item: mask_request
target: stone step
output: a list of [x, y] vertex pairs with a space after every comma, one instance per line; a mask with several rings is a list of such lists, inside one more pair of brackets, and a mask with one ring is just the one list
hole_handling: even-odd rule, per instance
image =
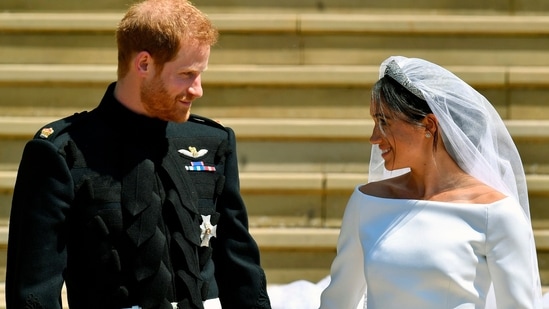
[[[203, 74], [203, 81], [204, 85], [221, 86], [270, 86], [274, 87], [291, 85], [303, 87], [310, 86], [339, 87], [369, 87], [378, 79], [378, 65], [251, 65], [244, 64], [228, 65], [220, 65], [211, 66]], [[86, 85], [105, 84], [113, 80], [116, 76], [116, 65], [84, 64], [0, 64], [0, 85], [18, 84], [23, 85], [47, 84], [51, 85], [62, 84]], [[477, 87], [516, 88], [525, 86], [547, 88], [549, 79], [549, 66], [487, 66], [464, 65], [445, 67], [472, 85]], [[330, 72], [333, 76], [325, 76]]]
[[[407, 33], [438, 34], [444, 33], [465, 34], [531, 35], [545, 34], [549, 33], [547, 26], [549, 19], [549, 14], [529, 15], [510, 15], [506, 14], [492, 15], [470, 15], [429, 12], [408, 14], [402, 13], [367, 13], [360, 11], [351, 14], [347, 13], [327, 13], [260, 11], [238, 13], [233, 11], [225, 13], [211, 13], [207, 15], [221, 32], [255, 32], [330, 33], [382, 33], [386, 34]], [[57, 32], [71, 33], [86, 32], [113, 32], [123, 15], [123, 12], [91, 12], [87, 11], [82, 13], [46, 12], [33, 12], [25, 13], [5, 12], [0, 15], [0, 32], [36, 32], [40, 33]]]
[[[269, 284], [280, 284], [287, 283], [297, 280], [307, 280], [313, 282], [317, 282], [329, 274], [331, 263], [336, 254], [336, 245], [339, 232], [339, 228], [280, 228], [251, 228], [250, 231], [260, 247], [262, 265], [266, 272], [267, 279]], [[548, 253], [549, 247], [549, 230], [535, 230], [534, 234], [538, 252], [541, 279], [544, 286], [549, 285], [549, 270], [546, 265], [549, 261]], [[0, 278], [5, 278], [6, 256], [8, 227], [3, 225], [0, 229]]]
[[[373, 122], [369, 119], [291, 119], [219, 118], [218, 121], [234, 129], [239, 143], [240, 169], [245, 172], [276, 172], [282, 169], [292, 172], [352, 172], [359, 173], [366, 172], [370, 148], [368, 140], [373, 128]], [[514, 140], [521, 154], [526, 172], [530, 174], [549, 174], [549, 163], [544, 155], [549, 144], [549, 120], [504, 120], [506, 126]], [[1, 116], [0, 121], [0, 163], [0, 170], [14, 170], [20, 159], [24, 145], [42, 126], [57, 119], [53, 117], [15, 117]]]
[[[369, 119], [370, 86], [377, 80], [378, 65], [211, 65], [202, 78], [206, 95], [193, 105], [193, 112], [215, 118], [314, 118]], [[95, 107], [102, 96], [108, 83], [114, 80], [116, 68], [112, 65], [90, 65], [0, 64], [0, 114], [7, 116], [63, 116]], [[504, 119], [549, 119], [549, 105], [545, 104], [549, 93], [549, 66], [470, 66], [447, 66], [452, 71], [475, 87], [491, 101]]]
[[[237, 135], [242, 191], [249, 205], [253, 226], [337, 226], [346, 199], [355, 185], [366, 181], [370, 149], [368, 139], [373, 125], [372, 120], [344, 119], [219, 119], [222, 123], [233, 128]], [[535, 226], [549, 228], [549, 213], [544, 206], [549, 202], [549, 156], [549, 121], [509, 120], [505, 122], [521, 154], [528, 180]], [[44, 124], [55, 119], [50, 117], [0, 117], [0, 218], [7, 218], [11, 202], [11, 196], [17, 168], [25, 142]]]
[[[474, 15], [434, 14], [430, 11], [419, 14], [329, 13], [270, 12], [246, 13], [211, 13], [210, 17], [221, 33], [220, 41], [213, 49], [210, 59], [210, 64], [241, 64], [302, 65], [336, 64], [345, 65], [377, 65], [390, 55], [399, 54], [425, 58], [443, 65], [495, 65], [538, 66], [549, 65], [549, 42], [544, 38], [549, 32], [549, 15], [522, 16], [518, 15]], [[0, 63], [70, 64], [77, 63], [100, 64], [115, 64], [117, 59], [114, 30], [122, 14], [110, 12], [88, 12], [84, 13], [0, 13]]]
[[[298, 1], [290, 0], [266, 1], [242, 0], [236, 0], [228, 2], [223, 0], [197, 0], [192, 2], [198, 7], [206, 11], [225, 11], [229, 10], [242, 11], [252, 10], [287, 11], [306, 11], [321, 12], [332, 11], [353, 12], [357, 10], [374, 11], [385, 11], [442, 12], [465, 12], [472, 13], [479, 12], [489, 14], [538, 14], [549, 10], [549, 4], [544, 1], [532, 0], [515, 1], [511, 0], [491, 1], [470, 1], [448, 0], [439, 1], [433, 0], [398, 0], [376, 1], [344, 0], [325, 0], [321, 1], [311, 0], [302, 0]], [[118, 0], [77, 1], [65, 0], [49, 1], [31, 0], [27, 1], [13, 0], [5, 0], [0, 3], [0, 11], [56, 11], [71, 12], [94, 11], [118, 11], [125, 10], [132, 1]]]
[[[233, 128], [237, 133], [237, 137], [242, 140], [321, 140], [354, 140], [367, 141], [374, 124], [370, 119], [279, 119], [275, 118], [269, 119], [245, 118], [221, 118], [216, 120], [226, 126]], [[0, 138], [31, 138], [42, 125], [56, 120], [56, 117], [18, 117], [0, 116]], [[549, 140], [549, 120], [504, 120], [506, 128], [516, 141], [529, 140], [545, 141]]]
[[[241, 192], [247, 205], [251, 227], [300, 227], [304, 228], [317, 227], [338, 227], [347, 201], [355, 186], [367, 182], [367, 177], [365, 173], [293, 173], [289, 172], [265, 173], [241, 172]], [[549, 175], [527, 175], [526, 178], [529, 190], [532, 223], [535, 229], [549, 229], [549, 211], [547, 207], [549, 200]], [[8, 222], [13, 185], [15, 181], [16, 171], [0, 171], [0, 222]]]

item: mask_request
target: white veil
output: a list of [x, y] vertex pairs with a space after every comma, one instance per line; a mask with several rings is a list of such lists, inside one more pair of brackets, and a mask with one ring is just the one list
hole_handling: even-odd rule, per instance
[[[418, 97], [426, 100], [433, 113], [437, 118], [441, 127], [442, 138], [445, 146], [449, 153], [464, 171], [503, 193], [508, 196], [514, 197], [521, 205], [525, 216], [530, 223], [530, 215], [527, 189], [525, 175], [520, 156], [516, 147], [500, 116], [487, 99], [469, 85], [449, 71], [437, 65], [421, 59], [398, 56], [394, 56], [385, 60], [380, 66], [380, 78], [388, 75]], [[369, 181], [374, 181], [395, 176], [400, 171], [390, 172], [385, 169], [381, 153], [377, 145], [373, 145], [370, 161]], [[534, 278], [540, 278], [536, 260], [532, 270], [535, 274]], [[541, 295], [539, 279], [532, 285], [538, 287]], [[536, 250], [533, 238], [532, 247], [534, 258]], [[492, 303], [486, 308], [497, 308]]]

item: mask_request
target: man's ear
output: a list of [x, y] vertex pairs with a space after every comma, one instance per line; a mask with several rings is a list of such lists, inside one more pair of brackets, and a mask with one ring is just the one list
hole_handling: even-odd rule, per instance
[[141, 74], [147, 74], [150, 72], [152, 63], [152, 58], [149, 53], [145, 51], [142, 51], [138, 53], [134, 59], [134, 63], [133, 64], [136, 71], [137, 72]]

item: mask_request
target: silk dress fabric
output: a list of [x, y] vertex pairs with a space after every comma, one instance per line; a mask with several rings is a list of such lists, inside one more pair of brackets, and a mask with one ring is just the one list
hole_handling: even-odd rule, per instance
[[355, 309], [366, 292], [366, 309], [404, 308], [408, 309], [485, 308], [486, 296], [492, 281], [499, 309], [536, 308], [535, 291], [530, 264], [523, 261], [531, 261], [529, 245], [533, 236], [520, 207], [509, 207], [517, 201], [509, 197], [490, 204], [470, 204], [417, 200], [381, 198], [367, 195], [360, 192], [357, 185], [348, 203], [343, 219], [338, 244], [338, 253], [332, 265], [330, 283], [321, 296], [321, 309]]

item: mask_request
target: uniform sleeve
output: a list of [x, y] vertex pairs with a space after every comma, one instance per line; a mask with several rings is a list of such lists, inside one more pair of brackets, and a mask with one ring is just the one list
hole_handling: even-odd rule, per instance
[[356, 309], [366, 290], [366, 283], [364, 275], [364, 255], [359, 234], [360, 228], [360, 212], [359, 193], [355, 192], [351, 197], [346, 207], [342, 221], [337, 247], [337, 254], [331, 266], [330, 282], [321, 295], [321, 309]]
[[540, 282], [533, 233], [530, 223], [524, 215], [520, 206], [513, 203], [495, 203], [488, 209], [487, 243], [487, 258], [494, 289], [498, 309], [512, 309], [541, 308], [541, 299]]
[[215, 276], [218, 284], [220, 300], [223, 308], [254, 309], [266, 309], [271, 308], [266, 288], [266, 280], [264, 272], [260, 265], [260, 258], [258, 246], [249, 232], [247, 212], [242, 198], [240, 194], [239, 175], [234, 132], [227, 127], [229, 135], [229, 147], [230, 151], [226, 158], [225, 181], [223, 190], [217, 201], [216, 207], [220, 215], [217, 227], [217, 235], [213, 244], [213, 258], [215, 266]]
[[61, 308], [61, 291], [63, 283], [63, 272], [66, 266], [66, 239], [64, 235], [66, 214], [69, 208], [69, 204], [73, 197], [73, 185], [69, 170], [63, 158], [52, 143], [37, 139], [28, 142], [24, 150], [15, 186], [10, 216], [6, 281], [6, 301], [7, 309], [30, 308], [45, 308], [52, 309]]

